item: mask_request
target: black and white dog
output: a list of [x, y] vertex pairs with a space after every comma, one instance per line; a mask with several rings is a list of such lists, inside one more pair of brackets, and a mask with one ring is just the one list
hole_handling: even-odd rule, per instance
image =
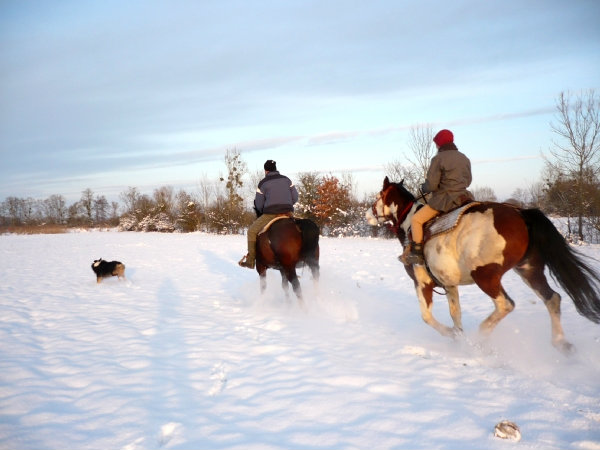
[[118, 279], [125, 278], [124, 271], [125, 273], [125, 265], [118, 261], [106, 261], [101, 258], [94, 261], [91, 267], [97, 277], [97, 283], [101, 282], [103, 278], [114, 276], [118, 276]]

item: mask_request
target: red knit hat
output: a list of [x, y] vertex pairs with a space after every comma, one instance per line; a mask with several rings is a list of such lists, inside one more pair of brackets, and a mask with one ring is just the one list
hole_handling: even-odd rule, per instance
[[445, 144], [451, 143], [455, 140], [453, 134], [450, 130], [444, 129], [437, 133], [433, 139], [434, 143], [441, 147]]

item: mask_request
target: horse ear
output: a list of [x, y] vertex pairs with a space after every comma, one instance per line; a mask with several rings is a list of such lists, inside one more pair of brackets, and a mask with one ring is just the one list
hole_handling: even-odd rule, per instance
[[385, 190], [389, 185], [390, 184], [388, 176], [386, 176], [383, 183], [383, 190]]
[[399, 184], [401, 185], [399, 186], [403, 186], [404, 180], [405, 179], [402, 179]]

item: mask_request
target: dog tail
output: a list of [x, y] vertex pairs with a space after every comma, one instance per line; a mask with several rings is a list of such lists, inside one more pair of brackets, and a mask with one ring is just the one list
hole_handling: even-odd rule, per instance
[[115, 267], [115, 272], [114, 270], [113, 275], [117, 275], [119, 279], [120, 278], [125, 278], [124, 271], [125, 273], [125, 265], [122, 263], [118, 262]]

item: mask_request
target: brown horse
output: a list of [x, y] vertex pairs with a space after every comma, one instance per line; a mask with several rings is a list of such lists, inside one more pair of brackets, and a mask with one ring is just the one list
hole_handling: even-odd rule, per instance
[[[452, 230], [434, 236], [425, 241], [424, 252], [427, 266], [405, 266], [407, 272], [414, 282], [420, 305], [423, 320], [444, 335], [454, 336], [462, 332], [461, 313], [458, 289], [459, 285], [475, 284], [493, 300], [496, 309], [480, 324], [480, 331], [488, 335], [501, 320], [516, 306], [502, 286], [501, 279], [505, 272], [513, 268], [543, 301], [549, 311], [552, 330], [552, 344], [560, 350], [568, 352], [574, 347], [565, 340], [560, 320], [560, 295], [549, 286], [544, 270], [547, 265], [557, 281], [572, 299], [578, 312], [595, 323], [600, 323], [600, 278], [566, 242], [548, 218], [539, 209], [523, 209], [502, 203], [484, 202], [472, 207], [465, 212], [458, 224]], [[422, 205], [401, 183], [391, 183], [386, 177], [376, 201], [367, 213], [367, 220], [373, 225], [387, 221], [391, 221], [403, 246], [407, 245], [410, 231], [411, 219], [415, 212]], [[450, 328], [438, 322], [432, 315], [433, 291], [437, 284], [445, 289], [454, 326]]]
[[260, 276], [261, 293], [266, 289], [266, 268], [273, 268], [279, 270], [282, 276], [282, 284], [287, 296], [290, 282], [297, 297], [302, 303], [302, 294], [295, 267], [304, 264], [308, 265], [311, 271], [313, 280], [317, 281], [319, 277], [319, 228], [315, 223], [308, 219], [283, 218], [273, 222], [269, 228], [264, 232], [258, 234], [256, 246], [256, 269]]

